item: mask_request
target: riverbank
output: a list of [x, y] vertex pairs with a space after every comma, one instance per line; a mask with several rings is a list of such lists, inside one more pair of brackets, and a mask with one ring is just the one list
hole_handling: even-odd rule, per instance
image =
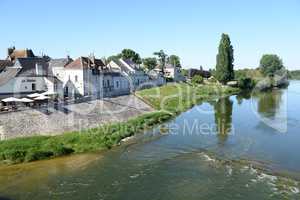
[[178, 114], [185, 111], [194, 106], [204, 101], [209, 101], [223, 96], [227, 96], [240, 93], [240, 89], [227, 86], [217, 85], [213, 84], [209, 85], [192, 85], [184, 83], [179, 84], [171, 84], [163, 86], [158, 88], [154, 88], [142, 90], [137, 92], [136, 95], [149, 105], [158, 110], [162, 110], [174, 114]]
[[13, 164], [27, 162], [52, 158], [71, 154], [88, 152], [106, 149], [109, 149], [118, 144], [123, 139], [150, 129], [170, 119], [180, 113], [203, 101], [205, 101], [225, 95], [231, 95], [240, 91], [235, 88], [211, 85], [206, 85], [192, 86], [188, 84], [180, 83], [182, 84], [172, 84], [156, 88], [138, 91], [136, 95], [158, 111], [145, 114], [135, 118], [130, 119], [126, 122], [121, 122], [108, 124], [95, 128], [88, 129], [80, 131], [66, 132], [60, 135], [52, 136], [37, 136], [13, 139], [0, 142], [0, 162], [7, 164]]

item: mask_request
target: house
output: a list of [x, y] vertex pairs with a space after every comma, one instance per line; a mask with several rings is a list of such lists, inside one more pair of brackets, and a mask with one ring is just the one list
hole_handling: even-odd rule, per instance
[[18, 94], [38, 92], [47, 91], [55, 92], [59, 92], [61, 86], [61, 82], [49, 72], [48, 68], [48, 64], [43, 58], [37, 57], [14, 57], [13, 62], [9, 60], [1, 61], [2, 65], [0, 72], [0, 94], [4, 95], [5, 94]]
[[[179, 67], [175, 67], [174, 65], [167, 63], [164, 68], [164, 74], [165, 78], [170, 79], [171, 79], [176, 82], [183, 81], [185, 81], [185, 77], [181, 74], [181, 69]], [[158, 72], [159, 72], [163, 71], [161, 70], [161, 66], [158, 65], [154, 70]]]
[[122, 76], [121, 72], [114, 72], [109, 70], [105, 65], [101, 59], [96, 59], [94, 56], [86, 57], [83, 56], [69, 62], [65, 60], [57, 61], [50, 61], [52, 70], [56, 75], [63, 82], [64, 92], [65, 96], [74, 97], [78, 97], [87, 96], [100, 98], [101, 97], [107, 97], [119, 95], [128, 94], [130, 91], [129, 83], [126, 77]]
[[146, 87], [148, 80], [149, 82], [149, 77], [139, 65], [133, 62], [129, 59], [117, 59], [109, 62], [108, 66], [110, 70], [119, 72], [123, 74], [128, 79], [130, 83], [130, 87], [132, 91]]
[[165, 84], [166, 82], [166, 80], [163, 74], [163, 73], [155, 71], [156, 70], [150, 70], [149, 72], [148, 70], [149, 81], [149, 85], [156, 86], [161, 86]]

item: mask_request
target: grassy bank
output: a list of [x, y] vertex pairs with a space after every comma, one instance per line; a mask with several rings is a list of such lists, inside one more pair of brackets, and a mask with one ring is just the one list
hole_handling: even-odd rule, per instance
[[136, 118], [130, 119], [126, 122], [109, 124], [96, 128], [80, 131], [69, 132], [56, 136], [39, 136], [14, 139], [0, 142], [0, 162], [13, 164], [17, 163], [28, 162], [56, 157], [70, 154], [88, 152], [111, 148], [119, 143], [122, 139], [151, 128], [170, 119], [180, 113], [203, 101], [207, 101], [211, 99], [225, 95], [230, 95], [239, 92], [239, 90], [234, 88], [214, 85], [201, 85], [193, 86], [181, 83], [182, 84], [172, 84], [157, 88], [153, 88], [140, 91], [137, 92], [137, 96], [159, 111], [146, 114]]
[[203, 101], [207, 101], [213, 99], [217, 97], [231, 95], [240, 92], [240, 89], [225, 86], [215, 85], [214, 84], [210, 85], [193, 85], [182, 83], [174, 83], [176, 84], [171, 84], [163, 86], [158, 88], [154, 88], [143, 90], [136, 92], [136, 95], [144, 101], [153, 107], [158, 110], [163, 110], [169, 112], [173, 114], [177, 114], [187, 110], [193, 106], [202, 102]]
[[122, 139], [151, 128], [158, 124], [164, 122], [172, 117], [171, 115], [165, 112], [158, 112], [149, 113], [133, 119], [129, 119], [127, 122], [108, 124], [100, 127], [87, 130], [64, 133], [64, 134], [56, 136], [39, 136], [14, 139], [0, 142], [0, 162], [12, 164], [40, 160], [76, 153], [81, 153], [91, 151], [95, 151], [103, 149], [108, 149], [118, 144]]

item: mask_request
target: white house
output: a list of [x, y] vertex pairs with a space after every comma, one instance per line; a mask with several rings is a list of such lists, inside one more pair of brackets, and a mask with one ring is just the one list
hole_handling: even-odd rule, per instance
[[139, 65], [135, 63], [128, 59], [120, 59], [116, 60], [113, 60], [109, 62], [108, 67], [113, 71], [117, 71], [121, 73], [125, 76], [126, 76], [130, 83], [131, 90], [134, 91], [134, 90], [144, 88], [145, 84], [146, 86], [148, 81], [149, 81], [149, 77]]
[[69, 62], [63, 60], [57, 61], [52, 61], [50, 65], [52, 69], [54, 74], [63, 82], [64, 92], [66, 96], [73, 97], [88, 96], [100, 98], [101, 97], [106, 97], [127, 94], [130, 92], [129, 85], [127, 78], [123, 76], [118, 72], [113, 72], [108, 69], [102, 61], [101, 59], [97, 59], [93, 56], [89, 57], [80, 57], [73, 61]]
[[[167, 63], [164, 68], [164, 76], [167, 78], [171, 79], [176, 82], [183, 81], [185, 80], [185, 78], [181, 73], [181, 69], [177, 67], [174, 66], [174, 65]], [[158, 72], [161, 72], [161, 70], [160, 66], [157, 66], [154, 70]]]
[[44, 58], [38, 57], [21, 57], [19, 58], [15, 58], [14, 61], [2, 61], [1, 60], [2, 64], [6, 62], [5, 66], [2, 65], [2, 69], [0, 71], [0, 93], [1, 95], [30, 93], [37, 92], [47, 91], [56, 92], [60, 91], [61, 82], [50, 73], [48, 69], [48, 64]]

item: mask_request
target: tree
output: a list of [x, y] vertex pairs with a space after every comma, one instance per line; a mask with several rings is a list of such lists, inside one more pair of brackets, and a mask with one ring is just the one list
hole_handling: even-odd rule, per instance
[[215, 75], [217, 80], [224, 84], [229, 81], [234, 79], [234, 72], [233, 67], [234, 57], [233, 52], [234, 52], [229, 36], [226, 34], [222, 34], [222, 36], [219, 47], [218, 51], [216, 69], [216, 73]]
[[168, 62], [169, 63], [175, 66], [176, 67], [181, 68], [180, 58], [179, 57], [175, 55], [171, 55], [170, 57], [169, 55]]
[[280, 70], [284, 68], [282, 60], [279, 57], [279, 56], [272, 54], [265, 54], [267, 55], [263, 55], [260, 61], [260, 71], [261, 71], [263, 75], [268, 76], [274, 76], [275, 72]]
[[144, 58], [143, 61], [143, 63], [146, 69], [150, 70], [154, 69], [157, 65], [157, 60], [156, 58], [148, 57], [149, 58]]
[[142, 62], [142, 61], [139, 54], [134, 51], [130, 49], [123, 49], [121, 53], [121, 58], [124, 59], [129, 59], [135, 63], [137, 64], [141, 64]]
[[106, 60], [108, 64], [109, 62], [115, 60], [119, 60], [121, 58], [121, 54], [117, 54], [119, 55], [115, 55], [109, 56]]
[[166, 64], [167, 58], [167, 54], [165, 54], [163, 50], [158, 51], [160, 52], [154, 52], [154, 55], [158, 56], [160, 64], [161, 70], [161, 71], [164, 75], [164, 69]]

